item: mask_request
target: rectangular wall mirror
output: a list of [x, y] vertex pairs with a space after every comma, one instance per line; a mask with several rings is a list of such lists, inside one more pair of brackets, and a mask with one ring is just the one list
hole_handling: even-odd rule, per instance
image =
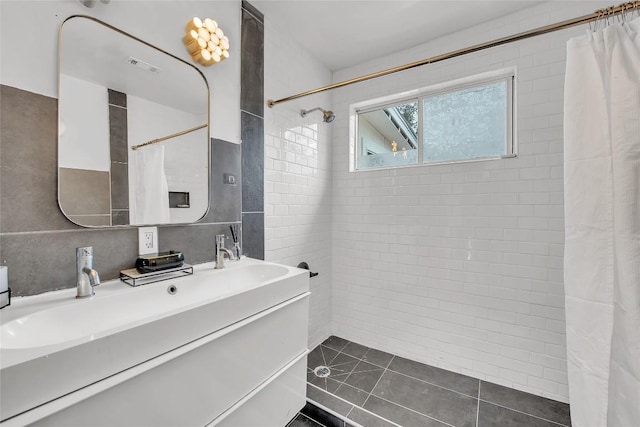
[[[81, 226], [94, 227], [192, 223], [202, 218], [208, 212], [210, 172], [209, 89], [205, 77], [196, 67], [148, 43], [94, 18], [85, 16], [73, 16], [63, 21], [59, 36], [59, 117], [58, 156], [58, 199], [61, 210], [69, 220]], [[188, 194], [189, 203], [170, 203], [170, 193]]]

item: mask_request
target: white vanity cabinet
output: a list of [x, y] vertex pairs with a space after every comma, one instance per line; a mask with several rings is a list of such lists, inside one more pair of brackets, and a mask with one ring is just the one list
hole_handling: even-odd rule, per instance
[[[284, 427], [305, 404], [306, 386], [306, 364], [309, 297], [308, 286], [308, 273], [301, 273], [291, 268], [281, 282], [271, 280], [265, 287], [280, 296], [275, 304], [264, 298], [257, 298], [252, 294], [265, 286], [257, 286], [255, 290], [247, 289], [235, 295], [241, 301], [244, 308], [255, 306], [253, 314], [246, 316], [231, 316], [229, 323], [206, 334], [99, 380], [2, 422], [2, 427], [17, 425], [52, 426], [167, 426]], [[220, 298], [202, 307], [208, 307], [200, 318], [203, 323], [208, 324], [212, 308], [218, 306], [218, 312], [228, 310], [227, 298]], [[181, 292], [189, 292], [187, 284], [176, 281]], [[115, 348], [112, 354], [104, 357], [117, 357], [125, 354]], [[74, 375], [73, 371], [57, 373], [57, 375]], [[92, 360], [77, 361], [84, 364], [91, 364]]]

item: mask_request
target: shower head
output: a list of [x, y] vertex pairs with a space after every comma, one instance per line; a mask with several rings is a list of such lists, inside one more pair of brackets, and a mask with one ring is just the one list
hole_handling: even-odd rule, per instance
[[304, 117], [309, 113], [316, 110], [321, 110], [323, 113], [323, 120], [325, 123], [329, 123], [333, 121], [335, 119], [335, 115], [332, 111], [328, 110], [325, 110], [319, 107], [308, 110], [301, 110], [301, 116]]

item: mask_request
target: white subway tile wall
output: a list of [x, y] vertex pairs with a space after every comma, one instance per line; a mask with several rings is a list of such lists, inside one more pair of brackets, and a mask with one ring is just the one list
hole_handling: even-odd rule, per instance
[[[585, 25], [335, 90], [332, 97], [336, 119], [333, 123], [333, 248], [332, 332], [341, 337], [436, 366], [565, 402], [568, 398], [566, 363], [563, 280], [563, 140], [562, 118], [566, 40], [585, 32]], [[519, 157], [512, 159], [349, 173], [349, 104], [482, 72], [516, 66], [516, 128]], [[609, 4], [591, 2], [549, 2], [396, 54], [334, 73], [334, 82], [588, 13]], [[290, 232], [277, 239], [278, 228], [285, 217], [274, 215], [268, 230], [280, 250], [293, 251], [297, 248], [286, 243]], [[287, 188], [275, 189], [286, 174], [275, 170], [269, 184], [274, 194]], [[273, 147], [272, 156], [283, 155], [284, 147]], [[296, 92], [298, 85], [292, 85], [281, 93]], [[270, 146], [287, 139], [272, 137]], [[271, 158], [272, 170], [277, 159]]]
[[[331, 218], [332, 208], [331, 125], [322, 122], [322, 114], [317, 111], [302, 119], [299, 110], [317, 107], [331, 109], [331, 95], [326, 93], [265, 109], [265, 260], [296, 266], [301, 260], [308, 263], [312, 271], [320, 274], [311, 280], [309, 348], [313, 348], [330, 335], [332, 270], [331, 265]], [[270, 21], [267, 14], [265, 22], [265, 96], [275, 98], [284, 97], [296, 91], [331, 83], [331, 72]]]

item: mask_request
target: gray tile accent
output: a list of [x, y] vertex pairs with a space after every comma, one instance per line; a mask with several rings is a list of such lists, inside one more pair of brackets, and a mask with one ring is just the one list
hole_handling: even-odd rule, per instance
[[349, 414], [348, 418], [353, 421], [363, 426], [370, 427], [397, 427], [396, 424], [393, 424], [381, 418], [361, 409], [355, 406]]
[[242, 13], [241, 40], [241, 110], [251, 113], [260, 117], [264, 117], [264, 28], [263, 24], [255, 15], [260, 13], [253, 7], [247, 4], [247, 8], [243, 7]]
[[347, 416], [353, 407], [354, 406], [342, 400], [337, 398], [333, 395], [313, 386], [307, 385], [307, 397], [313, 401], [325, 407], [330, 409], [336, 413], [345, 416]]
[[108, 102], [110, 105], [114, 105], [126, 108], [127, 106], [127, 96], [125, 93], [117, 91], [112, 89], [108, 89]]
[[[121, 163], [111, 162], [111, 208], [114, 210], [121, 210], [129, 208], [129, 195], [128, 172], [128, 165], [125, 163]], [[168, 193], [164, 196], [168, 198]]]
[[367, 352], [362, 358], [363, 360], [381, 367], [386, 368], [390, 363], [394, 356], [394, 355], [376, 349], [370, 348]]
[[[404, 407], [453, 425], [463, 427], [470, 427], [475, 425], [477, 410], [477, 399], [435, 386], [413, 378], [387, 370], [383, 375], [371, 394]], [[369, 409], [365, 404], [365, 409]]]
[[[66, 215], [70, 216], [91, 215], [105, 215], [110, 216], [110, 175], [108, 171], [100, 171], [80, 169], [64, 168], [59, 168], [60, 192], [59, 196], [60, 200], [60, 205]], [[79, 222], [79, 224], [87, 224], [84, 222]]]
[[264, 207], [264, 121], [263, 119], [242, 111], [241, 116], [242, 156], [242, 212], [264, 212]]
[[571, 424], [569, 405], [559, 402], [488, 382], [482, 381], [480, 391], [480, 399], [489, 402], [508, 408], [568, 426], [572, 425]]
[[[242, 185], [241, 162], [241, 145], [228, 142], [218, 139], [211, 138], [211, 173], [210, 196], [210, 209], [207, 215], [201, 222], [234, 222], [241, 221], [241, 197]], [[233, 174], [236, 178], [236, 185], [225, 184], [223, 179], [225, 173]]]
[[242, 246], [243, 254], [249, 257], [257, 259], [264, 259], [264, 213], [242, 213]]
[[117, 278], [121, 269], [134, 267], [138, 249], [136, 229], [118, 229], [98, 230], [84, 229], [80, 231], [64, 232], [36, 233], [2, 236], [1, 258], [4, 265], [8, 266], [11, 273], [11, 287], [16, 296], [30, 295], [58, 289], [76, 287], [75, 249], [79, 246], [94, 246], [94, 266], [99, 273], [103, 281]]
[[491, 427], [495, 426], [506, 427], [518, 427], [522, 426], [533, 427], [559, 427], [559, 425], [542, 419], [491, 404], [491, 403], [480, 401], [480, 405], [478, 415], [478, 427]]
[[12, 232], [73, 229], [79, 228], [66, 218], [58, 207], [57, 194], [57, 101], [58, 100], [0, 84], [0, 205], [2, 210], [0, 217], [0, 233]]
[[[95, 267], [104, 281], [117, 278], [120, 270], [132, 267], [137, 256], [138, 244], [137, 227], [128, 227], [101, 229], [86, 229], [76, 225], [65, 217], [58, 205], [57, 128], [57, 100], [0, 84], [0, 241], [0, 262], [11, 269], [11, 287], [15, 296], [25, 296], [58, 289], [75, 287], [75, 247], [94, 246]], [[187, 262], [196, 264], [213, 260], [214, 234], [228, 234], [228, 223], [218, 224], [201, 223], [188, 226], [159, 226], [160, 248], [184, 250]], [[264, 257], [264, 219], [262, 214], [261, 219], [256, 221], [259, 241], [252, 247], [261, 248], [260, 256]], [[112, 213], [107, 212], [103, 217], [92, 217], [86, 221], [92, 224], [107, 224]], [[114, 220], [117, 224], [126, 214], [126, 210], [114, 211]], [[238, 191], [235, 207], [239, 205], [240, 195]]]
[[114, 210], [112, 211], [111, 220], [112, 218], [111, 224], [115, 226], [120, 225], [129, 225], [130, 222], [129, 217], [129, 210]]
[[243, 0], [241, 4], [242, 9], [243, 9], [252, 14], [259, 22], [264, 23], [264, 15], [254, 6], [247, 1]]
[[371, 395], [365, 404], [364, 409], [366, 409], [404, 427], [424, 426], [433, 427], [443, 427], [447, 425], [397, 405]]
[[370, 394], [380, 379], [384, 371], [384, 369], [361, 360], [346, 380], [345, 383], [364, 391]]
[[127, 109], [110, 105], [109, 110], [110, 147], [111, 162], [121, 162], [125, 163], [128, 162], [128, 134]]
[[389, 364], [389, 369], [439, 386], [445, 388], [474, 397], [478, 397], [478, 392], [479, 380], [474, 378], [417, 362], [397, 356]]

